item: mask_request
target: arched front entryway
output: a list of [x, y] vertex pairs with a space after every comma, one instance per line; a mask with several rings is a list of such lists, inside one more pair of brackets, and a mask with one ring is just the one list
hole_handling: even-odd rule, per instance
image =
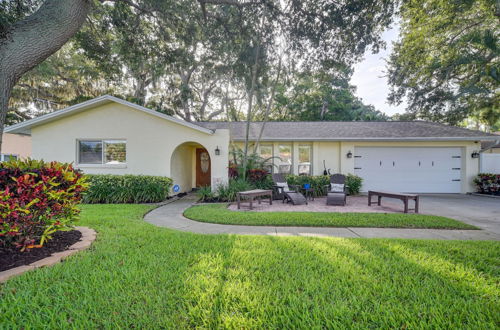
[[195, 142], [185, 142], [178, 146], [177, 147], [172, 154], [170, 162], [170, 171], [173, 184], [179, 186], [179, 192], [186, 192], [190, 191], [194, 188], [204, 186], [210, 186], [212, 179], [212, 167], [210, 155], [206, 148], [200, 144]]

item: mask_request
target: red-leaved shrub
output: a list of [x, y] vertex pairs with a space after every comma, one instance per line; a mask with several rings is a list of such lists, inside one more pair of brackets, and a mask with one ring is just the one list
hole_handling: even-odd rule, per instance
[[480, 173], [473, 181], [475, 184], [479, 193], [496, 195], [500, 195], [500, 174]]
[[264, 181], [269, 174], [266, 170], [262, 169], [251, 169], [249, 170], [248, 171], [248, 178], [250, 182], [255, 183]]
[[0, 247], [7, 247], [12, 246], [24, 249], [43, 246], [44, 242], [51, 238], [52, 234], [58, 231], [71, 229], [74, 221], [78, 218], [79, 210], [76, 206], [81, 201], [82, 193], [87, 187], [85, 179], [80, 171], [74, 169], [71, 164], [66, 164], [54, 162], [49, 163], [33, 160], [26, 160], [22, 161], [12, 161], [0, 163]]
[[237, 178], [238, 176], [238, 168], [236, 164], [232, 163], [230, 163], [230, 165], [228, 167], [228, 174], [229, 178]]

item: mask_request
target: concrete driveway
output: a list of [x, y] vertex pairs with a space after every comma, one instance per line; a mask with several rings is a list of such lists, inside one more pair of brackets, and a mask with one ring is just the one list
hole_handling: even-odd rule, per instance
[[494, 198], [470, 195], [452, 194], [436, 194], [434, 195], [421, 195], [420, 202], [420, 212], [430, 214], [443, 216], [453, 218], [478, 227], [485, 230], [496, 234], [500, 234], [500, 198]]
[[[188, 219], [183, 216], [184, 210], [196, 203], [196, 196], [188, 195], [151, 211], [145, 216], [144, 220], [157, 226], [166, 227], [177, 230], [205, 234], [229, 234], [252, 235], [295, 236], [369, 238], [399, 238], [473, 240], [500, 240], [500, 204], [498, 199], [489, 199], [480, 197], [461, 195], [430, 195], [422, 196], [421, 207], [424, 212], [452, 217], [477, 226], [486, 230], [461, 230], [427, 229], [383, 228], [368, 228], [350, 227], [346, 228], [330, 227], [300, 227], [278, 226], [259, 226], [229, 225], [199, 222]], [[401, 210], [401, 203], [394, 205]], [[390, 199], [382, 202], [388, 204]]]

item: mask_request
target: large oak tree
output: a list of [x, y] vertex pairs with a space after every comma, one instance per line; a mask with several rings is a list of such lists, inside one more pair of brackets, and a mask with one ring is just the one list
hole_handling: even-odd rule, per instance
[[[276, 45], [283, 42], [287, 43], [290, 50], [290, 56], [295, 62], [311, 67], [328, 69], [338, 64], [351, 65], [360, 58], [367, 48], [371, 47], [376, 51], [383, 43], [379, 35], [391, 22], [395, 4], [392, 0], [355, 0], [343, 2], [316, 0], [198, 0], [200, 11], [206, 20], [240, 20], [240, 25], [246, 32], [256, 28], [256, 35], [252, 42], [240, 49], [253, 50], [245, 63], [257, 63], [256, 59], [267, 51], [271, 51], [276, 48], [264, 44], [261, 39], [264, 35]], [[0, 143], [12, 89], [22, 76], [58, 50], [81, 29], [94, 4], [93, 0], [48, 0], [42, 1], [13, 1], [1, 6], [0, 22]], [[167, 18], [179, 1], [160, 0], [116, 0], [100, 2], [115, 3], [120, 2], [131, 6], [137, 15], [161, 15]], [[246, 82], [257, 85], [264, 82], [253, 74], [257, 65], [246, 68], [250, 78]], [[238, 42], [238, 31], [227, 31], [234, 34], [234, 38], [227, 38], [231, 42]], [[269, 18], [264, 22], [258, 18], [264, 14]], [[258, 66], [264, 68], [264, 64]]]

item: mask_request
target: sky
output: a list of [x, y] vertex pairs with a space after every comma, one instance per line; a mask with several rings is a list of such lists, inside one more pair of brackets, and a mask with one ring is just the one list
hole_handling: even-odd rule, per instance
[[369, 50], [365, 55], [364, 60], [355, 66], [355, 70], [351, 80], [351, 84], [357, 87], [357, 96], [361, 97], [364, 103], [374, 105], [376, 109], [390, 115], [397, 113], [403, 113], [405, 108], [405, 103], [397, 106], [387, 104], [387, 97], [389, 93], [389, 88], [385, 74], [386, 58], [387, 60], [392, 50], [392, 42], [397, 40], [399, 29], [397, 25], [383, 33], [382, 37], [386, 41], [387, 45], [386, 49], [382, 50], [377, 54], [372, 54]]

